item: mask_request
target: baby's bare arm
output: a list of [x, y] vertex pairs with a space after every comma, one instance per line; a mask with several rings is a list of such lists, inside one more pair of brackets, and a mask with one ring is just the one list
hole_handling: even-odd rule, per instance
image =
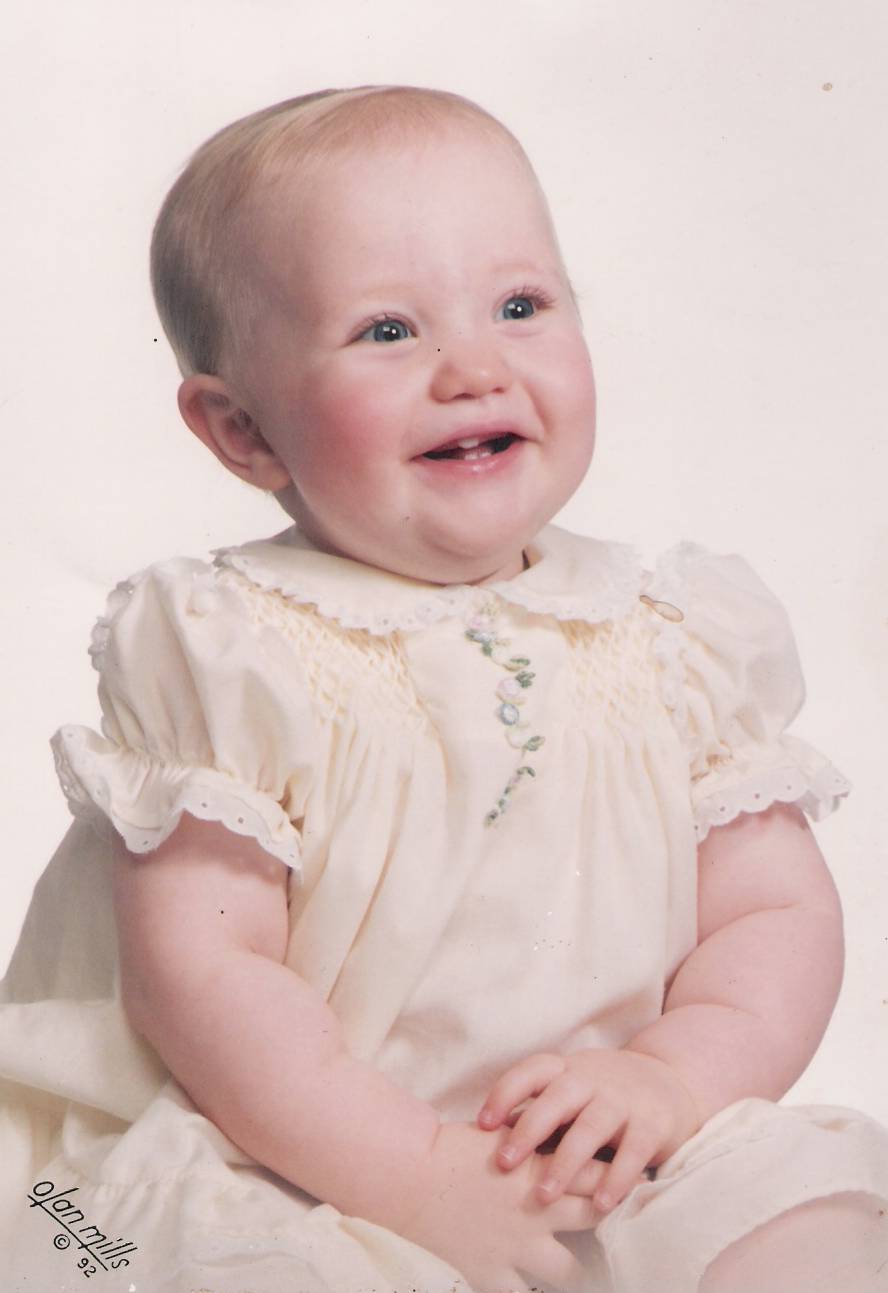
[[221, 826], [184, 816], [175, 833], [151, 856], [133, 857], [120, 844], [114, 875], [124, 1005], [134, 1027], [148, 1039], [198, 1107], [251, 1156], [315, 1196], [343, 1210], [397, 1229], [415, 1205], [440, 1123], [434, 1110], [347, 1053], [336, 1016], [313, 988], [282, 963], [287, 937], [286, 866], [267, 855], [254, 841], [231, 834]]
[[[803, 1071], [822, 1037], [838, 993], [842, 966], [841, 914], [835, 889], [818, 848], [798, 810], [780, 805], [760, 815], [746, 815], [714, 832], [699, 850], [699, 943], [675, 975], [665, 999], [663, 1014], [619, 1051], [588, 1049], [565, 1055], [534, 1054], [499, 1077], [479, 1116], [480, 1125], [498, 1130], [511, 1111], [533, 1097], [498, 1150], [500, 1165], [509, 1171], [558, 1127], [570, 1124], [554, 1155], [539, 1197], [557, 1199], [565, 1189], [592, 1188], [597, 1206], [606, 1211], [622, 1200], [646, 1164], [663, 1162], [710, 1117], [744, 1095], [778, 1099]], [[576, 1175], [596, 1150], [607, 1143], [618, 1147], [608, 1170], [583, 1186]]]
[[742, 815], [733, 823], [713, 830], [699, 850], [699, 944], [674, 976], [660, 1019], [637, 1035], [626, 1048], [662, 1059], [682, 1078], [695, 1100], [702, 1121], [737, 1099], [751, 1095], [777, 1100], [803, 1072], [818, 1047], [837, 999], [843, 968], [842, 918], [838, 896], [822, 855], [799, 809], [777, 804], [762, 814]]
[[124, 1005], [134, 1027], [150, 1041], [197, 1106], [252, 1157], [340, 1211], [376, 1222], [439, 1254], [484, 1293], [503, 1293], [520, 1285], [519, 1269], [560, 1287], [573, 1287], [583, 1274], [576, 1260], [555, 1236], [560, 1231], [589, 1228], [597, 1215], [587, 1199], [573, 1196], [546, 1207], [532, 1201], [545, 1160], [538, 1159], [512, 1180], [494, 1167], [495, 1144], [477, 1127], [460, 1123], [441, 1124], [434, 1110], [347, 1053], [336, 1017], [316, 991], [283, 963], [288, 935], [286, 869], [251, 841], [186, 816], [175, 833], [149, 857], [133, 857], [120, 846], [114, 877]]

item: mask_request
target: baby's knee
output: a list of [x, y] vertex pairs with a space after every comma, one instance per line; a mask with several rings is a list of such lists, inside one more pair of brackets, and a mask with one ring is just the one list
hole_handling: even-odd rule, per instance
[[888, 1201], [866, 1193], [845, 1191], [806, 1202], [776, 1216], [730, 1245], [707, 1267], [698, 1293], [835, 1293], [835, 1289], [848, 1288], [857, 1293], [886, 1293], [888, 1289]]

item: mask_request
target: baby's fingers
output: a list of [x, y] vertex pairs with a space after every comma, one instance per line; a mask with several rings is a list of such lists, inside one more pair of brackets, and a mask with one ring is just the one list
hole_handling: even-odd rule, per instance
[[531, 1097], [539, 1094], [552, 1080], [563, 1072], [565, 1067], [563, 1059], [555, 1054], [540, 1053], [528, 1057], [505, 1072], [493, 1086], [478, 1117], [479, 1126], [488, 1130], [498, 1128], [519, 1104]]
[[583, 1196], [591, 1198], [600, 1184], [609, 1166], [606, 1162], [593, 1158], [586, 1162], [570, 1180], [565, 1190], [566, 1194]]
[[545, 1221], [547, 1231], [551, 1233], [584, 1230], [592, 1228], [600, 1221], [601, 1215], [593, 1200], [582, 1195], [567, 1194], [542, 1209], [540, 1215]]
[[608, 1167], [593, 1196], [595, 1204], [603, 1211], [608, 1211], [617, 1205], [644, 1175], [645, 1169], [656, 1152], [659, 1144], [659, 1137], [643, 1131], [635, 1131], [630, 1123], [625, 1132], [613, 1161]]
[[563, 1137], [555, 1153], [550, 1160], [538, 1190], [538, 1197], [544, 1202], [558, 1199], [583, 1166], [605, 1145], [609, 1144], [622, 1126], [624, 1115], [604, 1100], [597, 1100], [585, 1105]]
[[[593, 1199], [609, 1168], [608, 1162], [594, 1158], [585, 1164], [570, 1181], [564, 1193], [586, 1196]], [[631, 1183], [630, 1189], [639, 1184], [655, 1178], [649, 1174], [654, 1170], [648, 1167]]]

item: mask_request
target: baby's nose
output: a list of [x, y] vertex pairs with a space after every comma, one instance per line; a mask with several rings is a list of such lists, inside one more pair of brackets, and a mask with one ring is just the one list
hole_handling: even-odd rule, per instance
[[439, 347], [432, 385], [433, 398], [444, 401], [463, 397], [476, 398], [508, 388], [512, 380], [511, 371], [498, 346], [492, 342], [458, 338]]

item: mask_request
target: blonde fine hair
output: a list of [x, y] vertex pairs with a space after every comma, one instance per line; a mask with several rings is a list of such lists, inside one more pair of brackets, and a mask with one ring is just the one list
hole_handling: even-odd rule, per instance
[[505, 140], [531, 169], [519, 142], [497, 119], [465, 97], [444, 91], [406, 86], [366, 86], [349, 89], [329, 89], [296, 97], [243, 117], [219, 131], [198, 148], [167, 195], [156, 221], [151, 242], [151, 281], [159, 316], [183, 376], [199, 373], [218, 374], [236, 355], [260, 303], [254, 297], [252, 281], [243, 267], [243, 239], [253, 200], [261, 187], [329, 155], [369, 146], [379, 140], [417, 137], [448, 121], [463, 121], [481, 127]]

